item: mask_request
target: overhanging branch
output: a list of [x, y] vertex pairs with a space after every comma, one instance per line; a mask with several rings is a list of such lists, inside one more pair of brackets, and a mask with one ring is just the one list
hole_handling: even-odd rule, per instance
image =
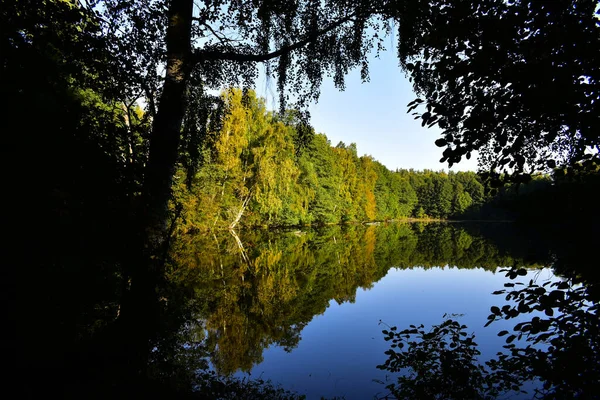
[[194, 53], [193, 60], [196, 63], [205, 60], [222, 60], [242, 62], [264, 62], [281, 56], [289, 53], [317, 40], [321, 36], [352, 20], [356, 16], [355, 12], [321, 29], [307, 35], [302, 40], [269, 53], [256, 54], [250, 53], [242, 53], [234, 51], [222, 51], [214, 49], [208, 50], [199, 50]]

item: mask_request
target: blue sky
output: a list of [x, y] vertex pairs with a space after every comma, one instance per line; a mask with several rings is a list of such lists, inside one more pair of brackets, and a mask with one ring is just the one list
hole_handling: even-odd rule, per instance
[[[434, 142], [439, 136], [439, 128], [424, 128], [406, 112], [408, 103], [416, 98], [408, 79], [400, 69], [394, 50], [381, 53], [379, 60], [371, 56], [370, 67], [370, 83], [361, 83], [359, 70], [354, 70], [347, 78], [345, 91], [341, 92], [334, 87], [332, 79], [324, 79], [319, 102], [310, 107], [312, 124], [317, 132], [326, 134], [333, 146], [342, 141], [347, 144], [356, 143], [359, 155], [369, 154], [391, 169], [402, 168], [448, 170], [447, 164], [439, 162], [443, 149], [435, 146]], [[269, 104], [273, 104], [273, 100], [275, 89], [265, 87], [264, 80], [255, 87], [258, 95], [267, 98]], [[476, 170], [477, 164], [474, 156], [469, 160], [464, 159], [453, 167], [453, 171]]]

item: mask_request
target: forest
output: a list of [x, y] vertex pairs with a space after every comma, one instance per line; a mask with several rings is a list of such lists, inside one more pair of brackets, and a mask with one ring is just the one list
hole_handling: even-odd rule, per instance
[[265, 100], [257, 97], [253, 90], [229, 89], [222, 93], [222, 115], [206, 133], [199, 149], [198, 163], [192, 168], [181, 163], [175, 176], [174, 198], [170, 207], [180, 215], [177, 229], [181, 232], [216, 230], [241, 226], [269, 226], [276, 227], [401, 220], [412, 218], [422, 219], [541, 220], [550, 213], [557, 219], [572, 217], [594, 205], [585, 201], [598, 186], [597, 170], [579, 172], [577, 181], [565, 178], [566, 170], [557, 168], [550, 174], [535, 174], [528, 183], [507, 183], [492, 189], [490, 179], [474, 172], [390, 170], [370, 156], [358, 156], [356, 145], [341, 142], [333, 146], [324, 134], [316, 134], [314, 129], [299, 119], [297, 111], [287, 110], [283, 115], [266, 109]]
[[[188, 381], [179, 388], [152, 352], [187, 327], [184, 312], [170, 314], [170, 307], [195, 290], [171, 275], [175, 260], [193, 265], [181, 244], [201, 236], [210, 239], [231, 232], [251, 235], [256, 227], [290, 227], [301, 236], [308, 226], [368, 224], [413, 218], [421, 220], [488, 220], [567, 223], [558, 234], [582, 233], [588, 239], [596, 234], [600, 156], [600, 21], [597, 0], [464, 2], [459, 0], [262, 1], [189, 0], [0, 0], [0, 99], [10, 255], [17, 255], [6, 282], [15, 294], [18, 346], [17, 368], [24, 397], [40, 398], [53, 391], [72, 398], [91, 397], [177, 397], [195, 387]], [[358, 70], [365, 85], [369, 80], [369, 60], [384, 51], [388, 42], [414, 89], [415, 100], [398, 112], [410, 112], [424, 128], [439, 127], [440, 165], [450, 167], [479, 153], [479, 172], [390, 170], [370, 156], [360, 156], [355, 144], [333, 144], [313, 127], [306, 106], [317, 99], [326, 78], [342, 91], [349, 71]], [[279, 98], [276, 110], [269, 110], [252, 89], [261, 70], [275, 84]], [[377, 279], [382, 271], [369, 269], [363, 279], [338, 288], [339, 299], [350, 299], [353, 288]], [[233, 242], [239, 258], [252, 246], [238, 239]], [[377, 250], [367, 233], [361, 252]], [[267, 264], [279, 254], [264, 252]], [[65, 376], [79, 376], [76, 388]], [[322, 310], [322, 298], [310, 306]], [[439, 257], [430, 263], [446, 262], [451, 258]], [[352, 263], [369, 261], [357, 255]], [[215, 259], [202, 255], [209, 265]]]
[[[173, 229], [203, 231], [234, 226], [270, 226], [379, 221], [412, 217], [442, 219], [543, 219], [545, 215], [564, 220], [592, 214], [597, 156], [597, 102], [596, 39], [596, 26], [595, 8], [587, 3], [575, 6], [539, 33], [548, 36], [547, 47], [539, 47], [514, 33], [514, 40], [523, 40], [522, 48], [513, 48], [503, 41], [513, 25], [541, 23], [549, 5], [491, 3], [471, 11], [451, 2], [438, 14], [433, 12], [438, 6], [398, 9], [392, 4], [365, 1], [355, 8], [342, 4], [282, 6], [265, 2], [255, 9], [229, 4], [230, 14], [251, 18], [243, 24], [214, 3], [193, 7], [191, 1], [123, 3], [112, 1], [18, 1], [13, 8], [8, 0], [2, 10], [2, 47], [0, 79], [6, 104], [0, 112], [7, 132], [24, 132], [8, 135], [6, 149], [23, 149], [27, 157], [20, 161], [17, 150], [9, 152], [7, 161], [36, 173], [36, 186], [11, 174], [8, 182], [23, 194], [13, 205], [28, 219], [61, 229], [65, 221], [131, 237], [151, 253], [162, 252]], [[305, 104], [318, 98], [318, 86], [324, 76], [333, 76], [337, 87], [344, 88], [344, 73], [361, 64], [363, 79], [368, 80], [367, 51], [381, 51], [381, 42], [392, 28], [383, 22], [387, 19], [404, 23], [398, 43], [400, 62], [407, 72], [418, 97], [408, 108], [426, 126], [438, 125], [444, 131], [435, 144], [444, 148], [440, 161], [454, 164], [474, 150], [480, 151], [480, 174], [427, 171], [390, 171], [371, 157], [358, 157], [355, 145], [340, 143], [334, 147], [311, 127]], [[492, 42], [507, 49], [517, 59], [526, 59], [537, 51], [564, 54], [564, 60], [533, 61], [521, 70], [508, 59], [495, 59], [488, 48], [445, 48], [436, 41], [424, 41], [417, 33], [435, 29], [422, 21], [437, 21], [446, 12], [446, 24], [437, 34], [454, 38], [453, 45], [482, 29]], [[271, 112], [251, 90], [258, 63], [264, 63], [281, 93], [279, 110]], [[446, 28], [505, 14], [512, 16], [509, 25], [492, 32], [479, 23], [473, 33]], [[161, 76], [161, 68], [183, 53], [189, 66], [180, 72], [183, 85], [168, 89], [175, 76]], [[546, 97], [549, 86], [522, 82], [524, 78], [546, 77], [563, 97], [548, 109], [535, 99]], [[254, 44], [237, 45], [214, 29], [218, 27], [248, 34]], [[165, 36], [174, 12], [187, 22], [172, 44]], [[507, 89], [497, 93], [483, 90], [478, 76], [492, 76]], [[457, 85], [446, 85], [458, 70], [464, 70], [474, 92], [465, 92], [466, 77]], [[578, 21], [562, 39], [552, 33], [564, 27], [560, 19]], [[548, 121], [539, 132], [529, 128], [542, 114]], [[195, 50], [184, 44], [192, 38], [207, 38]], [[557, 107], [568, 98], [568, 92], [577, 108]], [[499, 125], [490, 115], [511, 114]], [[460, 49], [472, 63], [452, 57]], [[330, 52], [332, 46], [344, 49], [343, 55]], [[503, 110], [508, 101], [521, 107]], [[269, 53], [273, 41], [282, 48]], [[368, 28], [382, 33], [369, 37]], [[517, 183], [531, 182], [520, 189]]]
[[358, 156], [355, 144], [346, 145], [342, 141], [333, 147], [325, 134], [316, 134], [312, 128], [298, 121], [293, 111], [288, 111], [282, 116], [266, 109], [264, 100], [256, 97], [253, 91], [230, 89], [222, 95], [225, 112], [217, 130], [207, 132], [200, 151], [201, 157], [191, 177], [182, 165], [175, 176], [175, 197], [172, 208], [181, 210], [181, 222], [178, 229], [203, 231], [211, 229], [233, 228], [238, 224], [249, 226], [289, 226], [396, 220], [410, 217], [427, 218], [445, 218], [462, 215], [469, 210], [482, 205], [485, 200], [484, 189], [479, 177], [473, 172], [446, 173], [430, 171], [391, 171], [370, 156]]

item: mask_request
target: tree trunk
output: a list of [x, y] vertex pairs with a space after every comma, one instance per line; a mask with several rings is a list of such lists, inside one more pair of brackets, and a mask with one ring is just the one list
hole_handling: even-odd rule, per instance
[[235, 218], [229, 226], [230, 231], [231, 229], [232, 231], [239, 222], [251, 197], [252, 193], [251, 191], [242, 202], [242, 203], [238, 212]]
[[166, 39], [167, 57], [166, 74], [157, 114], [153, 122], [148, 163], [146, 167], [142, 199], [142, 214], [140, 220], [142, 224], [144, 252], [151, 256], [157, 256], [161, 254], [167, 240], [167, 230], [169, 216], [168, 207], [171, 191], [171, 187], [177, 159], [181, 127], [186, 107], [186, 91], [191, 68], [191, 33], [193, 0], [171, 0], [169, 6]]
[[156, 288], [162, 276], [169, 235], [169, 213], [168, 206], [170, 198], [172, 181], [175, 170], [182, 122], [186, 107], [186, 92], [191, 66], [191, 29], [193, 0], [171, 0], [169, 4], [166, 40], [167, 56], [166, 74], [158, 110], [153, 122], [148, 163], [145, 169], [143, 190], [140, 207], [137, 211], [136, 230], [127, 264], [131, 281], [131, 286], [124, 299], [120, 317], [127, 331], [133, 332], [130, 348], [134, 362], [142, 368], [146, 365], [144, 359], [149, 353], [149, 340], [155, 327], [158, 310], [158, 302]]

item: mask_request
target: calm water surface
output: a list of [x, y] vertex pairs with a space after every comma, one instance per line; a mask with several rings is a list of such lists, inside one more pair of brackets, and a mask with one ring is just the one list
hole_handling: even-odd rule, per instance
[[[399, 331], [422, 323], [426, 332], [450, 318], [464, 324], [466, 333], [475, 335], [478, 363], [497, 360], [496, 352], [512, 355], [497, 365], [530, 394], [507, 393], [512, 398], [532, 398], [534, 389], [546, 381], [548, 392], [537, 398], [594, 398], [599, 392], [600, 362], [598, 304], [600, 293], [595, 278], [597, 237], [577, 230], [522, 228], [509, 224], [413, 224], [399, 223], [374, 226], [351, 225], [289, 231], [251, 230], [179, 237], [174, 240], [166, 270], [154, 279], [126, 282], [111, 262], [81, 253], [40, 263], [35, 273], [24, 274], [20, 300], [21, 312], [17, 332], [24, 343], [18, 363], [24, 377], [36, 376], [37, 385], [21, 385], [35, 393], [65, 393], [65, 397], [80, 398], [81, 393], [99, 398], [137, 398], [144, 389], [149, 397], [174, 398], [173, 389], [186, 391], [198, 384], [206, 367], [223, 377], [268, 380], [313, 399], [336, 396], [351, 399], [381, 398], [390, 392], [384, 387], [397, 381], [400, 374], [376, 368], [387, 360], [391, 342], [385, 341], [382, 330], [395, 326]], [[441, 379], [453, 383], [458, 377], [435, 370], [432, 383], [419, 381], [425, 375], [410, 375], [416, 364], [411, 364], [401, 371], [413, 377], [404, 388], [413, 384], [431, 388]], [[515, 350], [503, 348], [519, 322], [525, 335], [514, 340]], [[430, 349], [422, 353], [434, 360], [440, 355]], [[527, 337], [539, 341], [525, 352]], [[484, 328], [492, 311], [497, 320]]]
[[[483, 327], [492, 306], [499, 300], [490, 294], [501, 287], [506, 280], [505, 274], [479, 269], [462, 269], [447, 266], [428, 269], [419, 267], [404, 270], [394, 268], [370, 289], [359, 288], [354, 301], [340, 304], [334, 300], [330, 301], [328, 308], [323, 314], [314, 317], [301, 333], [301, 339], [296, 348], [289, 352], [274, 344], [263, 352], [263, 361], [254, 366], [248, 374], [238, 373], [239, 376], [261, 377], [279, 382], [285, 387], [306, 394], [308, 398], [342, 396], [348, 399], [367, 399], [376, 394], [382, 395], [389, 393], [379, 381], [386, 382], [392, 375], [374, 367], [385, 362], [384, 351], [389, 348], [389, 343], [384, 340], [381, 330], [386, 328], [384, 323], [406, 328], [411, 324], [422, 324], [429, 326], [440, 323], [444, 314], [460, 314], [455, 318], [470, 327], [470, 331], [475, 333], [482, 352], [482, 361], [502, 350], [504, 340], [496, 335], [501, 329], [509, 329], [522, 318], [505, 323], [499, 322], [487, 328]], [[536, 277], [541, 282], [555, 278], [549, 268], [538, 272], [529, 272], [525, 279]]]
[[[491, 293], [504, 288], [506, 282], [533, 282], [539, 284], [561, 281], [550, 266], [554, 262], [547, 248], [533, 243], [533, 239], [514, 238], [512, 247], [496, 243], [481, 233], [499, 228], [451, 224], [391, 224], [387, 226], [353, 226], [291, 232], [241, 232], [239, 242], [228, 236], [190, 239], [178, 252], [176, 271], [183, 273], [187, 282], [195, 282], [196, 300], [206, 305], [197, 316], [210, 354], [211, 367], [220, 374], [271, 380], [314, 399], [337, 396], [349, 399], [364, 399], [389, 393], [384, 386], [394, 381], [396, 375], [375, 368], [385, 361], [390, 343], [385, 341], [381, 331], [391, 326], [406, 328], [411, 324], [430, 326], [441, 323], [447, 315], [468, 326], [468, 333], [474, 333], [481, 353], [479, 360], [484, 362], [503, 349], [506, 337], [498, 337], [497, 333], [542, 313], [535, 311], [499, 321], [484, 327], [492, 306], [503, 306], [505, 298]], [[524, 274], [511, 281], [501, 269], [506, 267], [525, 268]]]

